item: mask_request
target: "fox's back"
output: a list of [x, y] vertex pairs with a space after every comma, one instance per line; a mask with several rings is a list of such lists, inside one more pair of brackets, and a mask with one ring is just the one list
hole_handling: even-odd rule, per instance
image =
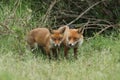
[[37, 28], [32, 30], [31, 30], [29, 34], [28, 33], [28, 38], [32, 38], [34, 41], [35, 42], [36, 42], [42, 46], [44, 46], [48, 41], [49, 43], [49, 38], [50, 34], [49, 30], [46, 28]]

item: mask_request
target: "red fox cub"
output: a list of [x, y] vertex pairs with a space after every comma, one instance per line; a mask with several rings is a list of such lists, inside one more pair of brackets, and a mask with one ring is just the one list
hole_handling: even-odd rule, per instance
[[27, 42], [32, 50], [35, 46], [35, 44], [36, 44], [41, 47], [43, 47], [43, 49], [46, 53], [48, 56], [50, 60], [51, 58], [51, 54], [50, 53], [52, 49], [52, 51], [54, 56], [57, 57], [57, 47], [59, 47], [63, 40], [63, 34], [65, 30], [65, 28], [63, 28], [59, 30], [50, 30], [50, 31], [46, 28], [37, 28], [32, 30], [28, 33], [27, 38]]
[[77, 58], [77, 50], [79, 46], [83, 43], [83, 29], [82, 28], [78, 29], [69, 29], [69, 26], [64, 26], [62, 27], [66, 27], [66, 29], [64, 33], [64, 38], [62, 39], [64, 39], [63, 43], [64, 47], [64, 55], [67, 59], [68, 51], [71, 47], [72, 48], [74, 49], [74, 57]]

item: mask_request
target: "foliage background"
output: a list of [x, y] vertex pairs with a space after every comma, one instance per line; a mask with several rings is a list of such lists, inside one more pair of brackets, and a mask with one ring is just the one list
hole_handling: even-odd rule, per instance
[[[80, 25], [84, 26], [86, 28], [85, 31], [85, 35], [84, 33], [85, 39], [83, 45], [80, 47], [78, 56], [78, 60], [74, 60], [72, 54], [72, 49], [69, 54], [70, 58], [69, 60], [64, 59], [62, 55], [63, 53], [60, 54], [60, 62], [58, 59], [57, 61], [53, 60], [51, 62], [38, 50], [34, 53], [38, 55], [37, 57], [26, 48], [26, 34], [32, 29], [38, 27], [47, 27], [56, 28], [56, 26], [58, 26], [69, 23], [79, 16], [82, 13], [91, 6], [100, 1], [101, 0], [0, 0], [0, 80], [41, 80], [62, 80], [81, 80], [119, 80], [120, 78], [120, 48], [120, 28], [119, 30], [120, 24], [120, 7], [119, 9], [120, 1], [118, 0], [108, 0], [102, 1], [91, 9], [71, 25], [76, 25], [76, 29]], [[99, 36], [95, 34], [100, 33]], [[93, 34], [91, 38], [91, 33]], [[103, 32], [98, 32], [101, 31]]]

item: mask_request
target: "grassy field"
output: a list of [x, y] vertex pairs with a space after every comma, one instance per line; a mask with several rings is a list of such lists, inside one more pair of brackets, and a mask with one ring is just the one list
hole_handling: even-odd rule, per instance
[[24, 40], [22, 40], [19, 42], [18, 38], [14, 37], [15, 35], [9, 35], [0, 36], [0, 80], [119, 80], [120, 78], [120, 34], [116, 37], [116, 38], [112, 36], [107, 37], [99, 36], [93, 39], [87, 40], [89, 41], [84, 41], [84, 44], [79, 48], [79, 52], [78, 59], [76, 60], [74, 60], [72, 55], [72, 51], [71, 50], [69, 56], [69, 60], [63, 59], [63, 57], [60, 58], [60, 60], [51, 60], [49, 63], [49, 60], [42, 55], [39, 51], [36, 53], [41, 54], [36, 57], [28, 50], [26, 48]]
[[7, 4], [2, 4], [4, 3], [0, 2], [0, 23], [4, 23], [3, 24], [8, 26], [8, 28], [5, 27], [0, 25], [0, 80], [120, 80], [120, 33], [117, 34], [113, 32], [113, 34], [105, 36], [100, 35], [94, 38], [88, 39], [90, 40], [85, 40], [83, 44], [79, 49], [78, 58], [77, 60], [74, 60], [72, 50], [70, 51], [68, 60], [64, 59], [62, 55], [64, 53], [59, 54], [60, 56], [60, 60], [53, 60], [49, 61], [44, 55], [43, 56], [39, 50], [35, 52], [39, 55], [37, 57], [26, 48], [26, 44], [25, 37], [27, 32], [32, 28], [36, 27], [36, 25], [39, 25], [41, 20], [44, 15], [45, 14], [41, 12], [41, 16], [40, 14], [39, 17], [40, 21], [38, 20], [33, 19], [33, 17], [31, 9], [29, 8], [29, 4], [23, 0], [23, 2], [20, 0], [10, 0], [10, 4], [6, 3]]

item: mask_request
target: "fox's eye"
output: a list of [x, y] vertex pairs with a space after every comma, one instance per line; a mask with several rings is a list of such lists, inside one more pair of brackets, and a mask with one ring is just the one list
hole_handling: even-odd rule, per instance
[[70, 40], [71, 38], [72, 37], [67, 38]]
[[78, 40], [78, 38], [74, 38], [74, 40]]
[[51, 39], [55, 41], [56, 39], [57, 38], [53, 38]]
[[61, 38], [57, 39], [59, 40], [63, 39]]

